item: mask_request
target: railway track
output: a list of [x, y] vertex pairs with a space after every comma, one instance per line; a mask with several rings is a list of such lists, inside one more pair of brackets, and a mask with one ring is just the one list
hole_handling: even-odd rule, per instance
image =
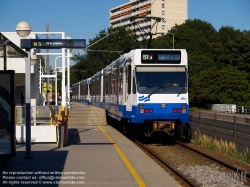
[[[178, 162], [179, 161], [175, 162], [175, 158], [169, 159], [167, 159], [165, 155], [156, 151], [155, 152], [157, 146], [151, 145], [146, 145], [143, 143], [137, 140], [133, 140], [136, 145], [137, 145], [147, 153], [151, 157], [159, 162], [160, 165], [163, 165], [169, 169], [174, 173], [173, 177], [177, 180], [179, 181], [182, 186], [195, 186], [193, 187], [202, 186], [206, 186], [208, 185], [204, 185], [198, 180], [193, 176], [192, 176], [178, 167], [182, 164], [177, 164]], [[207, 163], [207, 168], [210, 168], [210, 165], [215, 165], [216, 167], [214, 168], [219, 168], [219, 170], [224, 172], [225, 173], [230, 173], [229, 169], [230, 171], [231, 169], [231, 173], [241, 174], [243, 173], [247, 180], [243, 182], [246, 184], [244, 185], [250, 186], [249, 179], [250, 181], [250, 172], [244, 170], [220, 159], [200, 151], [189, 146], [179, 141], [175, 140], [174, 141], [174, 145], [170, 146], [173, 148], [181, 147], [182, 151], [183, 152], [187, 155], [194, 155], [191, 157], [198, 158], [196, 159], [204, 163], [205, 166]], [[236, 176], [232, 176], [231, 175], [232, 179], [228, 180], [228, 178], [220, 179], [220, 182], [222, 182], [221, 186], [229, 186], [230, 182], [234, 180], [234, 182], [236, 183], [239, 181], [235, 181], [235, 180], [239, 179], [240, 180], [240, 178], [232, 178]], [[244, 186], [242, 181], [239, 182], [239, 186]], [[175, 157], [182, 157], [182, 155], [175, 154]], [[197, 164], [201, 165], [197, 160]], [[191, 160], [190, 165], [192, 165], [192, 161]], [[225, 183], [227, 184], [223, 184], [223, 179]], [[217, 176], [219, 173], [221, 172], [217, 172]], [[238, 184], [234, 185], [238, 187]], [[188, 167], [189, 167], [187, 163], [186, 165]], [[165, 147], [169, 147], [167, 146], [165, 145]], [[216, 177], [219, 178], [219, 176]], [[151, 148], [154, 147], [153, 149]], [[216, 183], [218, 182], [217, 180]]]
[[[216, 184], [221, 187], [225, 187], [234, 186], [241, 187], [250, 186], [250, 170], [249, 172], [241, 168], [231, 164], [223, 160], [211, 155], [193, 148], [179, 141], [171, 139], [173, 138], [162, 139], [156, 141], [151, 139], [146, 139], [137, 140], [123, 130], [117, 129], [144, 151], [162, 167], [168, 172], [183, 186], [192, 186], [196, 187], [201, 186], [210, 186]], [[183, 170], [183, 164], [186, 167], [193, 167], [194, 169], [201, 170], [210, 174], [214, 176], [211, 177], [217, 179], [214, 181], [210, 179], [204, 173], [198, 175], [204, 175], [203, 179], [197, 178], [186, 171]], [[231, 173], [235, 174], [242, 174], [235, 180], [234, 176], [218, 176], [222, 173], [226, 173], [226, 175]], [[243, 182], [242, 180], [242, 176], [245, 177]], [[202, 180], [208, 181], [204, 183]], [[210, 172], [204, 170], [208, 169]], [[198, 173], [198, 171], [195, 172]]]
[[180, 171], [174, 166], [169, 162], [153, 151], [145, 145], [139, 141], [137, 140], [133, 140], [134, 143], [149, 154], [152, 157], [157, 160], [163, 165], [171, 170], [175, 175], [174, 177], [180, 182], [182, 186], [190, 186], [195, 187], [199, 187], [201, 186], [187, 176], [182, 172]]
[[157, 161], [163, 167], [169, 172], [170, 172], [173, 177], [182, 185], [180, 186], [191, 187], [199, 187], [201, 186], [187, 176], [182, 172], [180, 171], [173, 165], [165, 159], [149, 148], [138, 140], [134, 139], [131, 135], [132, 134], [128, 134], [124, 128], [120, 128], [115, 125], [116, 124], [110, 123], [108, 124], [112, 126], [129, 139], [133, 142], [145, 152], [153, 159]]
[[241, 173], [246, 173], [246, 177], [250, 180], [250, 171], [246, 171], [243, 169], [235, 166], [231, 164], [220, 159], [205, 153], [191, 147], [179, 141], [175, 140], [176, 143], [181, 146], [196, 153], [205, 157], [225, 167], [234, 171], [237, 171]]

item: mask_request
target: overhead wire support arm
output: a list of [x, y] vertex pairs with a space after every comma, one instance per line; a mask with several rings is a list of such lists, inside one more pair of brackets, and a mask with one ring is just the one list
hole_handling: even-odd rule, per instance
[[[158, 22], [162, 22], [161, 21], [165, 23], [166, 22], [164, 18], [158, 17], [152, 17], [154, 16], [148, 17], [140, 17], [137, 15], [138, 16], [134, 16], [130, 18], [130, 22], [133, 22], [134, 29], [136, 33], [135, 26], [134, 20], [135, 21], [137, 19], [150, 19], [148, 20], [152, 19], [156, 21], [154, 23], [151, 27], [150, 31], [147, 34], [146, 32], [146, 37], [143, 37], [142, 42], [145, 40], [148, 35], [150, 36], [148, 46], [146, 47], [150, 48], [151, 43], [152, 39], [152, 35], [156, 35], [155, 34], [151, 32], [155, 25], [157, 24], [158, 27]], [[157, 29], [156, 27], [156, 31], [157, 33]]]
[[[148, 50], [150, 48], [152, 39], [152, 36], [154, 35], [156, 35], [151, 32], [155, 25], [157, 24], [158, 27], [158, 22], [161, 22], [162, 19], [165, 21], [163, 18], [156, 17], [152, 17], [150, 18], [155, 19], [155, 23], [153, 24], [151, 29], [148, 35], [150, 35], [150, 37], [148, 45]], [[157, 27], [156, 30], [157, 32]]]

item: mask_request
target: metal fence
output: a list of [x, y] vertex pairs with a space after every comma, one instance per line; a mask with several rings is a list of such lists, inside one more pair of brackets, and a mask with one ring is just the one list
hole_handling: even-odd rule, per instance
[[237, 106], [236, 111], [236, 113], [243, 114], [250, 114], [250, 106]]
[[229, 142], [234, 142], [237, 147], [238, 151], [243, 152], [245, 152], [249, 147], [250, 149], [250, 115], [231, 114], [199, 111], [199, 112], [190, 111], [190, 116], [191, 134], [194, 135], [194, 132], [200, 132], [213, 138], [225, 140]]

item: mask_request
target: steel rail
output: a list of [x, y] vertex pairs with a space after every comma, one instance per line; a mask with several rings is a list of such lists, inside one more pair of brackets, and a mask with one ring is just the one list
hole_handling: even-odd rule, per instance
[[169, 168], [176, 174], [192, 187], [200, 187], [200, 186], [185, 175], [175, 167], [160, 156], [154, 152], [152, 151], [140, 142], [137, 140], [133, 140], [133, 141], [144, 149], [152, 155], [162, 163]]
[[203, 156], [220, 164], [224, 166], [233, 170], [246, 173], [246, 175], [249, 179], [250, 177], [250, 172], [248, 171], [246, 171], [241, 168], [235, 166], [229, 163], [215, 157], [207, 154], [205, 153], [195, 149], [187, 145], [186, 145], [183, 143], [176, 140], [175, 141], [177, 144], [182, 146], [188, 149], [193, 151], [194, 152], [199, 154]]

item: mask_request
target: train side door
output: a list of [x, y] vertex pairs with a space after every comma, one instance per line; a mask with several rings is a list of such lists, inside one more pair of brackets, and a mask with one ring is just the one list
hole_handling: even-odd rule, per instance
[[132, 80], [131, 66], [129, 63], [126, 67], [126, 83], [125, 81], [126, 89], [125, 87], [126, 91], [125, 99], [126, 107], [126, 111], [132, 111], [132, 86], [131, 81], [132, 83], [131, 79]]

